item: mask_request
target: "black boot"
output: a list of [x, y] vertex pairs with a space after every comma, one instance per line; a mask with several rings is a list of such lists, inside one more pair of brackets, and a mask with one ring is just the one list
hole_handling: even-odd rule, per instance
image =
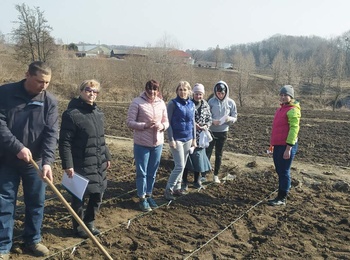
[[93, 222], [86, 223], [87, 228], [89, 229], [91, 233], [95, 236], [100, 234], [100, 231], [94, 226], [94, 222], [92, 221]]
[[286, 205], [286, 202], [287, 192], [279, 190], [278, 194], [276, 198], [271, 200], [268, 200], [268, 204], [272, 206], [281, 206]]
[[198, 189], [203, 187], [202, 186], [200, 175], [202, 175], [198, 172], [194, 172], [194, 180], [193, 184], [194, 188]]
[[78, 226], [74, 231], [76, 236], [82, 238], [87, 239], [89, 237], [87, 233], [85, 231], [81, 226]]
[[187, 191], [188, 189], [188, 170], [186, 167], [183, 172], [182, 180], [181, 189], [182, 190]]

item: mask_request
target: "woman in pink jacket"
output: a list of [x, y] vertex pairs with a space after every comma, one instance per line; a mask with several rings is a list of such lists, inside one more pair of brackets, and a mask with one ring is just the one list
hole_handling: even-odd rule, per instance
[[152, 197], [152, 193], [155, 181], [156, 175], [160, 162], [164, 139], [164, 131], [168, 128], [169, 124], [165, 102], [159, 97], [159, 84], [156, 80], [151, 80], [146, 83], [145, 90], [141, 95], [133, 100], [129, 107], [127, 119], [127, 126], [134, 130], [134, 156], [136, 168], [136, 180], [137, 194], [140, 199], [139, 205], [141, 210], [147, 212], [158, 206]]

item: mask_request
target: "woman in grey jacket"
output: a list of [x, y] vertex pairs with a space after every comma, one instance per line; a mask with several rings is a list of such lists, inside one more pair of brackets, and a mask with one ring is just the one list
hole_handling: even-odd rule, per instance
[[229, 89], [227, 83], [223, 81], [220, 81], [215, 84], [213, 92], [214, 93], [213, 97], [209, 99], [208, 104], [209, 104], [212, 116], [212, 125], [210, 126], [213, 136], [213, 141], [209, 145], [206, 151], [209, 160], [210, 160], [212, 153], [214, 146], [215, 148], [215, 159], [214, 174], [213, 181], [216, 183], [221, 183], [218, 175], [221, 165], [224, 145], [227, 139], [227, 135], [230, 125], [237, 121], [237, 110], [235, 102], [229, 96]]

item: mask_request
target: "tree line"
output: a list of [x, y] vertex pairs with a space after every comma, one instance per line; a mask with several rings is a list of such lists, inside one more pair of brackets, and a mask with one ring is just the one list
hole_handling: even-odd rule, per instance
[[[216, 69], [221, 62], [233, 63], [233, 69], [237, 74], [236, 81], [236, 90], [238, 97], [238, 101], [241, 106], [245, 104], [247, 95], [251, 92], [253, 75], [268, 75], [272, 80], [272, 86], [278, 86], [286, 84], [297, 86], [303, 86], [304, 90], [312, 89], [313, 93], [317, 93], [320, 99], [327, 95], [332, 94], [332, 106], [336, 107], [339, 99], [349, 94], [347, 83], [350, 73], [350, 30], [339, 36], [331, 39], [326, 39], [315, 36], [297, 36], [275, 35], [260, 42], [234, 45], [222, 49], [218, 46], [205, 50], [187, 50], [194, 60], [195, 64], [199, 61], [204, 60], [213, 62]], [[24, 4], [14, 6], [18, 12], [18, 20], [14, 22], [16, 26], [11, 33], [14, 44], [14, 57], [24, 65], [34, 60], [53, 61], [62, 55], [62, 49], [72, 52], [76, 51], [75, 44], [71, 43], [64, 48], [56, 42], [51, 35], [52, 29], [39, 7], [31, 8]], [[190, 77], [192, 73], [188, 67], [180, 66], [170, 57], [166, 55], [167, 50], [175, 47], [167, 39], [163, 39], [158, 43], [161, 48], [155, 48], [150, 51], [148, 57], [130, 58], [130, 68], [132, 76], [131, 84], [136, 86], [144, 82], [155, 74], [159, 75], [158, 80], [162, 81], [165, 86], [173, 84], [179, 78], [185, 76]], [[0, 33], [0, 54], [6, 43], [4, 35]], [[164, 95], [167, 99], [170, 95], [165, 87]]]

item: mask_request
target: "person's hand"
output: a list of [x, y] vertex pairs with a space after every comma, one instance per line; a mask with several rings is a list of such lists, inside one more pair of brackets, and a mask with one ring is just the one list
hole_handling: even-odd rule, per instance
[[43, 165], [41, 173], [41, 178], [44, 178], [42, 179], [46, 178], [50, 180], [52, 183], [53, 181], [53, 177], [52, 170], [50, 165]]
[[196, 129], [199, 130], [206, 130], [208, 128], [207, 125], [200, 126], [200, 125], [196, 123]]
[[144, 129], [153, 128], [155, 126], [155, 122], [153, 121], [148, 121], [150, 122], [146, 122], [144, 126]]
[[220, 120], [214, 120], [213, 119], [212, 124], [216, 126], [219, 125], [220, 125]]
[[227, 116], [226, 120], [224, 121], [228, 123], [228, 122], [232, 122], [232, 123], [236, 122], [237, 119], [236, 118], [231, 116]]
[[290, 159], [292, 146], [287, 145], [283, 155], [283, 159]]
[[73, 178], [74, 174], [74, 169], [72, 168], [67, 168], [69, 169], [64, 169], [65, 173], [67, 174], [69, 178]]
[[28, 163], [29, 163], [31, 158], [32, 158], [32, 154], [30, 150], [28, 148], [24, 147], [25, 148], [22, 148], [20, 152], [17, 154], [17, 158], [22, 160]]
[[273, 154], [274, 146], [270, 145], [268, 151], [267, 149], [267, 154]]
[[107, 161], [107, 166], [106, 170], [108, 170], [111, 166], [111, 161]]
[[174, 141], [170, 141], [169, 144], [169, 146], [175, 149], [176, 149], [176, 142]]
[[197, 144], [196, 139], [192, 139], [192, 143], [191, 146], [195, 148], [197, 147]]
[[161, 123], [155, 123], [154, 128], [156, 128], [157, 131], [165, 131], [165, 128], [163, 124]]

